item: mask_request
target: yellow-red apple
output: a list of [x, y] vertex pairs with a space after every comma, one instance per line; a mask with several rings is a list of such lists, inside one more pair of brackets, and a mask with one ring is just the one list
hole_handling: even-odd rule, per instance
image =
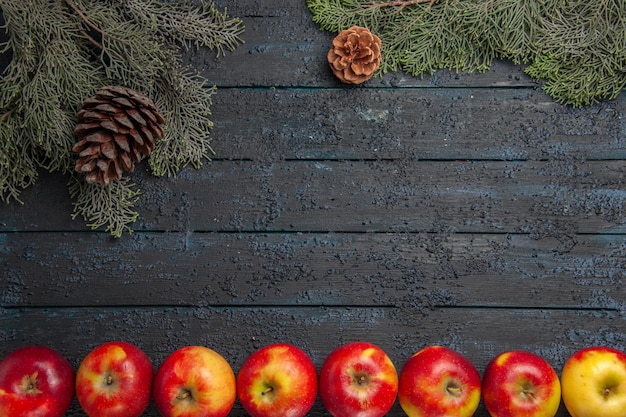
[[626, 353], [610, 347], [598, 346], [592, 346], [580, 350], [573, 354], [566, 362], [563, 368], [561, 377], [563, 402], [572, 417], [626, 417]]
[[278, 343], [263, 347], [253, 352], [243, 363], [237, 377], [237, 391], [240, 402], [245, 410], [253, 417], [304, 417], [313, 405], [317, 396], [318, 385], [317, 372], [314, 363], [306, 353], [296, 346], [285, 343]]
[[16, 349], [3, 358], [0, 364], [0, 417], [62, 417], [70, 406], [74, 395], [75, 374], [71, 365], [61, 354], [54, 350], [43, 346], [29, 346]]
[[187, 346], [177, 350], [167, 357], [158, 369], [154, 380], [153, 391], [153, 396], [158, 409], [163, 417], [226, 417], [234, 405], [236, 397], [236, 382], [234, 373], [230, 365], [225, 358], [215, 351], [203, 346]]
[[483, 375], [482, 393], [485, 406], [492, 417], [553, 417], [558, 409], [561, 397], [561, 386], [558, 376], [552, 367], [545, 359], [538, 355], [530, 352], [517, 350], [502, 353], [494, 358], [487, 366]]
[[386, 414], [394, 404], [398, 389], [398, 375], [395, 367], [388, 355], [380, 347], [367, 342], [359, 341], [345, 344], [336, 348], [328, 355], [323, 364], [320, 372], [319, 387], [320, 396], [325, 407], [334, 417], [380, 417]]
[[140, 348], [127, 342], [115, 341], [102, 344], [95, 348], [84, 358], [79, 367], [76, 376], [76, 395], [82, 408], [89, 417], [139, 417], [150, 403], [153, 369], [150, 359]]
[[399, 402], [402, 408], [409, 417], [471, 417], [477, 408], [481, 397], [481, 382], [480, 375], [474, 365], [466, 357], [451, 349], [441, 346], [429, 346], [417, 352], [408, 359], [400, 372], [398, 396]]

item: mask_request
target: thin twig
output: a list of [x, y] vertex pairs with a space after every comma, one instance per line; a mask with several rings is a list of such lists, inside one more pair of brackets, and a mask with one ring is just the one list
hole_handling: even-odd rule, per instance
[[17, 108], [15, 106], [4, 113], [0, 114], [0, 121], [4, 121], [4, 120], [9, 118], [11, 115], [17, 111]]
[[86, 38], [88, 39], [90, 43], [91, 43], [95, 46], [101, 50], [104, 50], [104, 46], [100, 43], [97, 41], [84, 30], [82, 29], [80, 29], [80, 33]]
[[378, 2], [366, 4], [363, 5], [364, 8], [372, 8], [393, 7], [399, 7], [401, 10], [408, 6], [417, 4], [426, 3], [434, 4], [436, 0], [392, 0], [385, 2]]
[[100, 28], [96, 25], [90, 22], [86, 15], [78, 8], [72, 0], [65, 0], [65, 3], [76, 12], [87, 25], [94, 30], [100, 33], [101, 35], [106, 36], [106, 33]]
[[[87, 17], [76, 5], [72, 0], [64, 0], [67, 5], [80, 17], [87, 26], [104, 36], [107, 34], [96, 25], [89, 21]], [[80, 32], [94, 45], [99, 49], [104, 50], [104, 46], [87, 33], [86, 31], [81, 29]]]

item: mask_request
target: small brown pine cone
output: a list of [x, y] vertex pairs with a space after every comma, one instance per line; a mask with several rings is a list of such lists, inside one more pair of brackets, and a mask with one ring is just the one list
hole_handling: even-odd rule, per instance
[[357, 26], [353, 26], [348, 29], [342, 31], [336, 36], [332, 42], [332, 47], [327, 54], [327, 58], [331, 68], [336, 77], [345, 83], [354, 84], [359, 84], [368, 80], [372, 77], [375, 71], [379, 68], [381, 60], [381, 41], [379, 37], [373, 34], [366, 28]]
[[107, 185], [111, 179], [120, 179], [124, 172], [133, 172], [135, 166], [144, 156], [148, 156], [155, 147], [155, 140], [163, 136], [164, 132], [161, 126], [165, 121], [158, 111], [152, 100], [145, 95], [123, 86], [104, 86], [94, 96], [86, 99], [77, 115], [78, 123], [73, 131], [79, 140], [72, 148], [78, 155], [75, 167], [76, 172], [84, 174], [87, 182]]

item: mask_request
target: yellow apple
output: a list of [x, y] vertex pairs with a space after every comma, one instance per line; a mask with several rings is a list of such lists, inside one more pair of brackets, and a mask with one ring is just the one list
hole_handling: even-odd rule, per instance
[[626, 417], [626, 353], [609, 347], [594, 346], [582, 349], [572, 355], [564, 365], [561, 378], [563, 402], [572, 417]]

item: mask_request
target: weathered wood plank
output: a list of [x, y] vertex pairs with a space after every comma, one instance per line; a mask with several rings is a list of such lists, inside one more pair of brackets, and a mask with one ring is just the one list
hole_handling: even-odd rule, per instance
[[0, 283], [0, 306], [77, 306], [114, 305], [213, 306], [226, 305], [393, 306], [426, 311], [439, 306], [472, 307], [590, 308], [626, 311], [626, 289], [620, 285], [626, 265], [626, 235], [571, 236], [568, 242], [550, 236], [449, 234], [444, 231], [439, 233], [341, 234], [250, 234], [180, 233], [152, 234], [140, 233], [116, 241], [104, 234], [82, 233], [15, 233], [0, 235], [4, 248], [0, 253], [0, 265], [3, 270]]
[[[621, 160], [589, 161], [571, 159], [539, 161], [438, 161], [408, 159], [399, 161], [279, 161], [264, 165], [245, 161], [216, 161], [202, 170], [187, 169], [176, 178], [157, 178], [139, 173], [134, 177], [144, 193], [137, 206], [141, 216], [135, 230], [168, 231], [323, 231], [378, 232], [401, 231], [416, 232], [446, 230], [477, 233], [529, 233], [567, 236], [578, 233], [624, 233], [626, 229], [624, 214], [626, 167]], [[56, 183], [51, 180], [53, 186], [44, 181], [23, 194], [25, 205], [5, 204], [0, 207], [1, 230], [85, 230], [82, 222], [70, 220], [71, 206], [64, 182]]]
[[[236, 373], [248, 354], [261, 346], [279, 341], [297, 344], [310, 355], [318, 368], [331, 350], [343, 343], [355, 340], [367, 340], [378, 345], [386, 351], [399, 370], [413, 352], [427, 345], [438, 344], [449, 346], [465, 354], [477, 367], [481, 373], [489, 360], [502, 351], [513, 349], [526, 349], [543, 355], [559, 372], [564, 362], [576, 349], [595, 344], [605, 344], [624, 349], [626, 341], [623, 318], [616, 314], [589, 311], [485, 309], [438, 309], [427, 314], [392, 308], [246, 308], [122, 308], [118, 309], [89, 307], [81, 309], [0, 309], [0, 355], [27, 344], [44, 344], [61, 351], [76, 368], [80, 361], [95, 345], [121, 337], [143, 348], [157, 367], [169, 353], [182, 346], [196, 344], [208, 346], [223, 354]], [[319, 400], [310, 416], [327, 416]], [[389, 417], [399, 417], [403, 415], [397, 403]], [[230, 416], [246, 416], [238, 405]], [[76, 403], [68, 416], [81, 416]], [[488, 417], [482, 407], [475, 417]], [[153, 408], [145, 416], [159, 416]], [[558, 417], [568, 415], [562, 409]]]
[[626, 159], [626, 93], [619, 96], [618, 100], [580, 109], [565, 108], [539, 92], [527, 89], [366, 89], [345, 89], [218, 89], [213, 108], [213, 146], [219, 158], [263, 161], [281, 159], [475, 159], [521, 160], [532, 159]]
[[626, 229], [624, 218], [624, 172], [626, 168], [622, 161], [541, 161], [537, 162], [463, 161], [429, 161], [407, 160], [399, 163], [388, 163], [384, 161], [353, 161], [345, 162], [323, 161], [286, 161], [263, 166], [242, 162], [219, 162], [224, 167], [216, 171], [188, 171], [173, 181], [148, 179], [140, 184], [154, 199], [149, 206], [142, 202], [141, 209], [145, 214], [143, 228], [156, 230], [247, 231], [384, 231], [437, 231], [443, 229], [459, 232], [576, 233], [623, 233]]

